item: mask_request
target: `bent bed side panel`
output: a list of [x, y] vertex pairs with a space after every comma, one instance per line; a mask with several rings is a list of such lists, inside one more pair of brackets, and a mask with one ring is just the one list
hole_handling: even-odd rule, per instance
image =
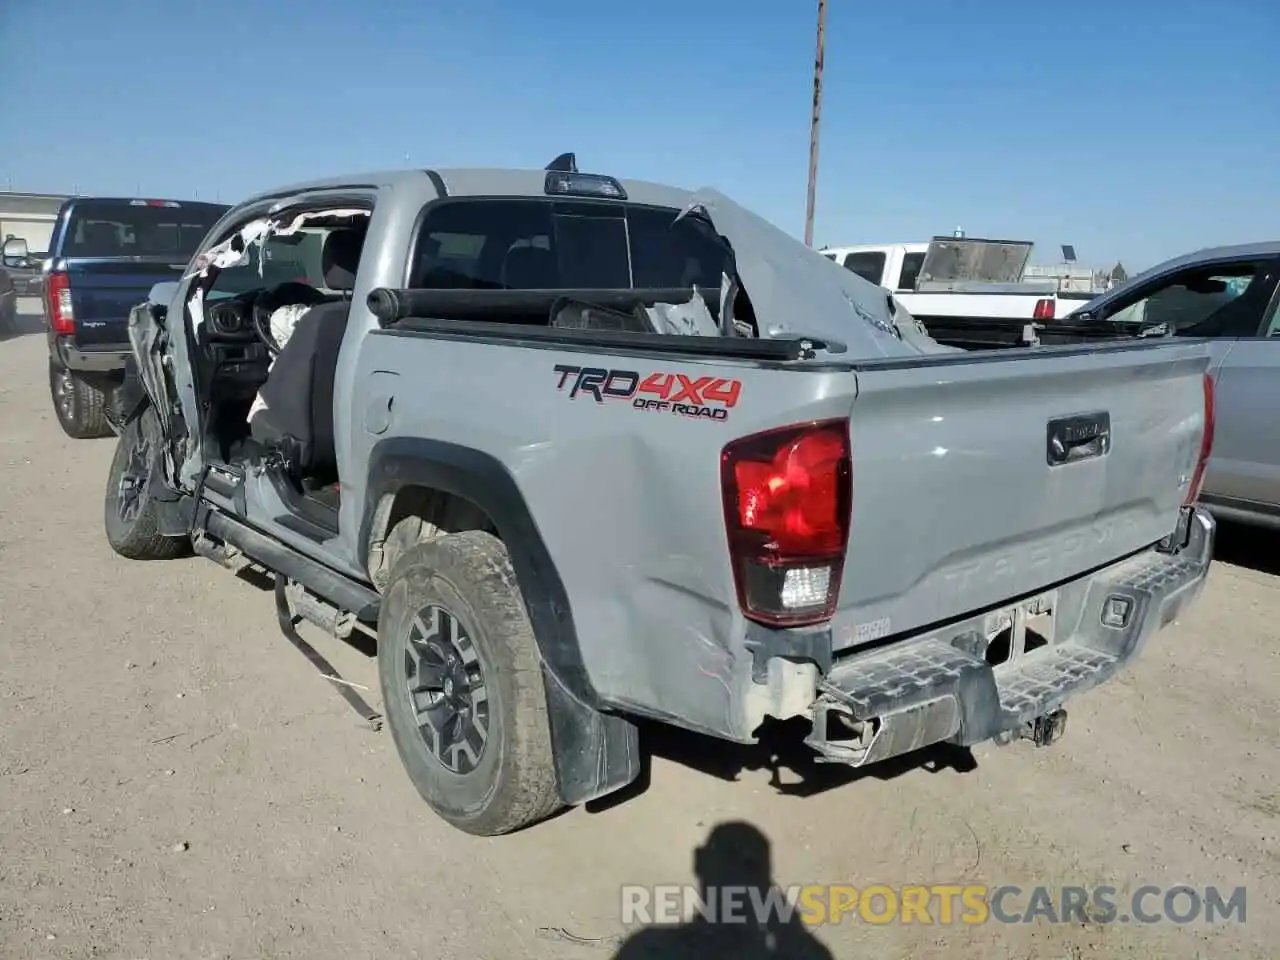
[[[350, 438], [354, 462], [362, 463], [400, 438], [424, 438], [477, 453], [470, 459], [496, 462], [510, 479], [494, 482], [522, 500], [563, 586], [585, 673], [603, 702], [676, 715], [708, 731], [741, 737], [741, 710], [729, 679], [749, 667], [729, 564], [719, 477], [721, 448], [729, 441], [750, 432], [816, 418], [847, 416], [852, 406], [854, 378], [846, 372], [787, 372], [776, 367], [622, 353], [580, 353], [554, 343], [533, 347], [437, 339], [422, 334], [382, 331], [367, 336], [357, 363], [359, 382], [372, 384], [365, 410], [356, 410]], [[362, 500], [365, 514], [376, 508], [368, 491], [343, 490]], [[476, 499], [492, 498], [477, 484], [462, 493]]]

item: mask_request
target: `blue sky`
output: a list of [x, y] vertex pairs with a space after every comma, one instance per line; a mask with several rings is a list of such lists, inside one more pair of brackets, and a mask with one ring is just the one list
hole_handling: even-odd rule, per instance
[[[695, 186], [714, 185], [799, 237], [803, 234], [816, 0], [655, 0], [627, 5], [601, 0], [397, 0], [59, 0], [0, 0], [0, 182], [15, 189], [238, 199], [250, 192], [316, 175], [395, 166], [543, 166], [560, 151], [574, 150], [582, 169]], [[966, 0], [829, 0], [815, 242], [821, 245], [921, 239], [962, 226], [970, 235], [1034, 239], [1039, 261], [1052, 259], [1058, 243], [1073, 242], [1082, 260], [1105, 265], [1121, 257], [1132, 269], [1202, 245], [1280, 237], [1280, 199], [1274, 169], [1280, 154], [1280, 5], [1273, 0], [1083, 0], [1055, 5]]]

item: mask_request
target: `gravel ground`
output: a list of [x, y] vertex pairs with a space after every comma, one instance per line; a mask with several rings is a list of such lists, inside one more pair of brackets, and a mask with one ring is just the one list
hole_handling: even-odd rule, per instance
[[[0, 342], [0, 623], [0, 957], [137, 958], [624, 958], [669, 956], [691, 936], [623, 925], [620, 885], [694, 883], [694, 853], [717, 824], [740, 820], [769, 851], [771, 865], [744, 863], [742, 840], [706, 855], [723, 883], [746, 883], [767, 868], [776, 883], [921, 884], [1112, 885], [1123, 899], [1141, 884], [1248, 887], [1245, 923], [870, 924], [855, 917], [810, 931], [776, 930], [777, 950], [738, 927], [703, 931], [699, 955], [807, 957], [1264, 957], [1280, 943], [1280, 760], [1273, 751], [1280, 680], [1280, 552], [1268, 536], [1225, 528], [1210, 584], [1192, 613], [1158, 637], [1128, 674], [1073, 703], [1066, 738], [1051, 748], [983, 746], [967, 752], [929, 752], [905, 764], [861, 773], [807, 763], [803, 749], [748, 750], [671, 732], [645, 731], [654, 756], [645, 784], [599, 811], [574, 810], [530, 831], [493, 841], [468, 838], [432, 816], [403, 775], [387, 733], [369, 731], [275, 627], [271, 595], [201, 559], [130, 564], [111, 553], [102, 534], [102, 492], [114, 441], [70, 441], [59, 430], [48, 402], [43, 339], [28, 323], [28, 334]], [[362, 654], [305, 626], [302, 631], [349, 679], [376, 688], [375, 665]]]

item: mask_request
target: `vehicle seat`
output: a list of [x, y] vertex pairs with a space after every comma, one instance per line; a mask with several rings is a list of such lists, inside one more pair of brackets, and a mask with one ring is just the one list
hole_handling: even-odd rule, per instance
[[527, 246], [510, 250], [505, 257], [502, 268], [502, 283], [506, 288], [521, 290], [552, 289], [557, 288], [557, 262], [554, 254], [549, 250], [538, 247]]
[[260, 392], [267, 407], [254, 416], [249, 429], [255, 441], [281, 451], [294, 474], [321, 484], [336, 481], [336, 454], [334, 444], [334, 388], [338, 358], [349, 315], [364, 231], [357, 228], [335, 231], [327, 237], [322, 253], [325, 286], [340, 293], [341, 299], [317, 305], [302, 316], [283, 349], [279, 353]]
[[84, 248], [91, 252], [91, 256], [118, 256], [124, 252], [122, 247], [119, 228], [113, 223], [95, 221], [86, 223], [83, 228]]

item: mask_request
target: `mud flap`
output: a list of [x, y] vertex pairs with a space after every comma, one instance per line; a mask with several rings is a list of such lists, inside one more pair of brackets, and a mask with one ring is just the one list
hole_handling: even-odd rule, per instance
[[639, 776], [641, 768], [638, 730], [634, 724], [619, 716], [603, 714], [575, 698], [544, 665], [542, 669], [547, 696], [550, 727], [560, 798], [567, 806], [579, 805], [609, 794], [626, 786]]

